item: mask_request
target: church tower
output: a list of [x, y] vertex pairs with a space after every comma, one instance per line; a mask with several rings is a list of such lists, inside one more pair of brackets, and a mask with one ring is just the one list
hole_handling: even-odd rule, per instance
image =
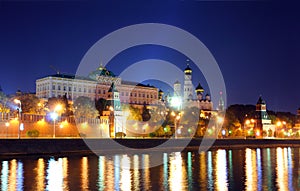
[[204, 90], [200, 83], [199, 83], [195, 90], [197, 96], [197, 100], [201, 101], [203, 98], [203, 94]]
[[183, 97], [184, 101], [192, 100], [193, 98], [193, 92], [192, 75], [192, 71], [190, 67], [189, 68], [189, 64], [187, 64], [187, 66], [184, 71], [185, 75], [184, 76], [184, 93]]
[[174, 95], [172, 96], [177, 97], [181, 97], [181, 83], [177, 80], [174, 84], [174, 88], [173, 86], [174, 90]]

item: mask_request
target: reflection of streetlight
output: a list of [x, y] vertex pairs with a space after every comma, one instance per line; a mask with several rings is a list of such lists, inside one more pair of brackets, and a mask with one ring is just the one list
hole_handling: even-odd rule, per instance
[[18, 133], [18, 139], [20, 139], [20, 132], [21, 118], [21, 111], [22, 113], [21, 105], [21, 101], [17, 99], [14, 99], [14, 102], [20, 105], [19, 110], [19, 118]]

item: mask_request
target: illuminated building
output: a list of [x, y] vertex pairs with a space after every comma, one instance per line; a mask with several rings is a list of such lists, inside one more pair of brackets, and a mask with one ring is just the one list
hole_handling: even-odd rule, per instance
[[256, 122], [254, 132], [256, 137], [260, 137], [264, 136], [267, 137], [274, 137], [275, 127], [275, 125], [271, 124], [271, 120], [267, 112], [266, 107], [266, 102], [262, 99], [261, 95], [258, 100], [256, 105], [256, 109], [255, 122]]
[[91, 98], [92, 100], [101, 98], [108, 99], [108, 91], [112, 83], [114, 83], [119, 92], [120, 99], [121, 103], [127, 103], [135, 105], [142, 105], [145, 103], [148, 105], [153, 105], [157, 104], [158, 96], [158, 89], [154, 87], [149, 85], [145, 85], [133, 82], [122, 81], [120, 77], [115, 76], [112, 72], [108, 70], [104, 67], [100, 66], [96, 70], [91, 72], [87, 77], [64, 74], [57, 73], [57, 74], [47, 76], [36, 80], [36, 97], [41, 98], [47, 99], [53, 97], [61, 97], [66, 95], [69, 100], [74, 100], [81, 96], [85, 96]]
[[[172, 99], [176, 99], [176, 101], [180, 103], [180, 107], [177, 108], [194, 107], [196, 107], [202, 110], [210, 111], [213, 110], [213, 103], [212, 103], [210, 95], [208, 93], [204, 96], [203, 97], [204, 90], [200, 83], [198, 85], [195, 89], [195, 91], [192, 82], [192, 70], [189, 65], [188, 63], [187, 66], [184, 71], [184, 80], [183, 84], [184, 84], [183, 88], [183, 92], [182, 93], [181, 87], [181, 83], [178, 81], [175, 82], [173, 86], [174, 92], [173, 96], [171, 99], [169, 95], [165, 95], [164, 100], [168, 106], [168, 102], [172, 102]], [[160, 98], [162, 98], [163, 92], [160, 92]]]

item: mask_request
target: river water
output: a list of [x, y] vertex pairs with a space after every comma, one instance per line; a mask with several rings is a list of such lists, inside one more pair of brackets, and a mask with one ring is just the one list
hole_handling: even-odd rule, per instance
[[64, 190], [150, 190], [231, 190], [235, 191], [242, 190], [256, 191], [254, 190], [300, 190], [300, 148], [287, 147], [279, 148], [262, 148], [252, 149], [248, 148], [234, 149], [217, 149], [201, 153], [196, 152], [159, 152], [150, 154], [144, 153], [111, 154], [103, 156], [90, 155], [82, 156], [50, 157], [27, 157], [7, 159], [0, 159], [0, 167], [1, 177], [0, 186], [1, 190], [51, 190], [55, 191]]

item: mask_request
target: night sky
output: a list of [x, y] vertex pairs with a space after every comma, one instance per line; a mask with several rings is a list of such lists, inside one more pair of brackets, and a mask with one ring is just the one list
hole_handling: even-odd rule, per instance
[[[51, 64], [62, 73], [75, 74], [81, 60], [90, 47], [107, 34], [126, 26], [143, 23], [161, 23], [175, 26], [189, 32], [205, 44], [218, 63], [225, 81], [227, 96], [227, 105], [236, 104], [255, 104], [261, 94], [266, 101], [268, 109], [278, 111], [288, 111], [295, 113], [300, 104], [299, 74], [300, 70], [300, 6], [295, 3], [264, 1], [219, 2], [205, 1], [172, 1], [168, 2], [152, 1], [97, 2], [73, 1], [63, 2], [59, 1], [49, 2], [10, 2], [0, 1], [0, 61], [1, 65], [0, 84], [4, 92], [8, 94], [14, 93], [19, 89], [25, 92], [35, 92], [35, 79], [56, 73], [50, 66]], [[108, 63], [107, 67], [117, 74], [133, 63], [147, 59], [160, 59], [173, 63], [183, 70], [186, 65], [186, 56], [166, 47], [151, 45], [146, 45], [131, 48], [119, 54]], [[193, 83], [196, 87], [199, 80], [207, 90], [207, 84], [200, 71], [195, 71]]]

